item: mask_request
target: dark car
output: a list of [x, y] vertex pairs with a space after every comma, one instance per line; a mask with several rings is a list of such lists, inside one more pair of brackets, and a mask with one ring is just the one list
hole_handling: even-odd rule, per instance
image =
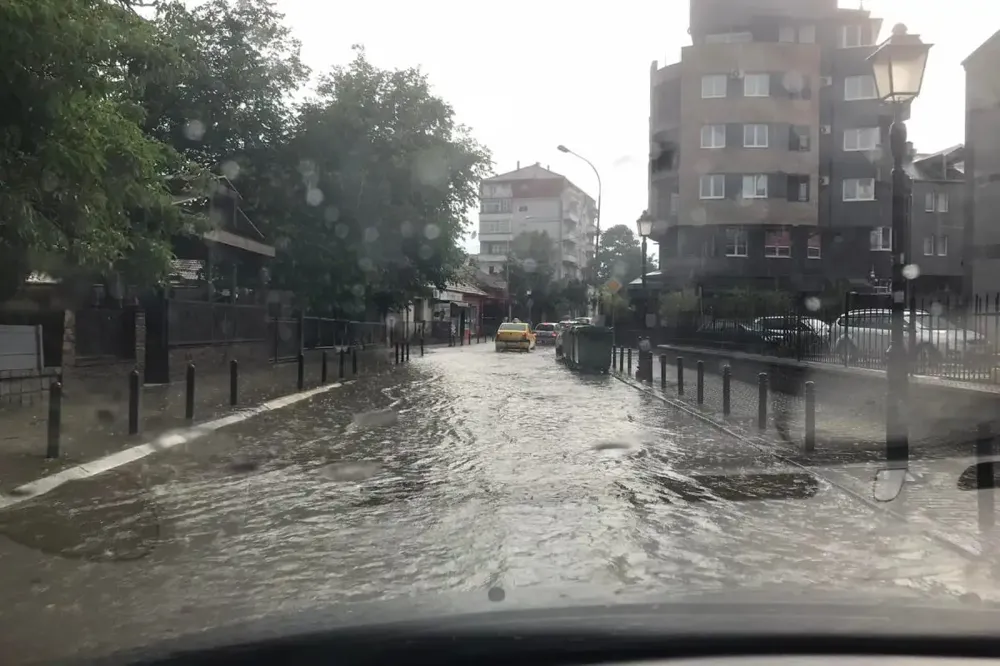
[[536, 335], [536, 345], [540, 346], [545, 345], [555, 345], [558, 332], [558, 324], [546, 322], [536, 324], [534, 331]]

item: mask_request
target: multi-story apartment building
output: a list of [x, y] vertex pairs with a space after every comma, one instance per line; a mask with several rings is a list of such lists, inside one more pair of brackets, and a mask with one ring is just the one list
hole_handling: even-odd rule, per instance
[[887, 286], [891, 272], [891, 159], [887, 145], [892, 109], [878, 101], [871, 69], [866, 60], [877, 44], [882, 21], [863, 9], [839, 9], [836, 0], [690, 0], [690, 45], [682, 49], [680, 61], [660, 68], [655, 61], [651, 68], [649, 209], [657, 221], [653, 237], [660, 242], [660, 267], [667, 287], [696, 286], [709, 290], [743, 286], [814, 292], [837, 286], [864, 289]]
[[963, 61], [966, 77], [965, 193], [967, 204], [965, 210], [966, 240], [965, 249], [965, 290], [967, 296], [1000, 291], [1000, 178], [1000, 72], [997, 67], [1000, 57], [1000, 32], [996, 32]]
[[593, 199], [565, 177], [536, 163], [525, 167], [484, 180], [481, 185], [479, 227], [480, 254], [475, 258], [481, 269], [489, 273], [502, 272], [513, 240], [520, 232], [545, 232], [554, 242], [559, 261], [554, 273], [558, 279], [582, 278], [584, 269], [594, 256], [596, 205]]
[[909, 249], [910, 261], [919, 268], [919, 274], [914, 280], [914, 294], [926, 297], [953, 294], [958, 297], [963, 291], [963, 266], [965, 181], [961, 168], [965, 153], [964, 146], [958, 145], [930, 155], [915, 155], [907, 166], [912, 184]]

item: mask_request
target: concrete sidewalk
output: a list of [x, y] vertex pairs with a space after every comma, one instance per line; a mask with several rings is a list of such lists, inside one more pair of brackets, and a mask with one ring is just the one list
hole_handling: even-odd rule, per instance
[[[144, 386], [141, 393], [140, 434], [128, 436], [128, 376], [121, 377], [121, 389], [110, 387], [105, 395], [85, 394], [67, 390], [62, 403], [62, 431], [59, 457], [51, 460], [45, 458], [47, 441], [48, 401], [12, 409], [0, 410], [0, 493], [45, 475], [113, 453], [170, 430], [220, 417], [236, 409], [255, 406], [268, 400], [297, 391], [298, 363], [290, 362], [240, 369], [237, 406], [230, 406], [230, 379], [227, 372], [196, 374], [194, 420], [185, 420], [186, 388], [184, 378], [169, 385]], [[358, 377], [388, 371], [393, 367], [392, 348], [376, 347], [358, 353]], [[305, 355], [305, 389], [318, 386], [321, 379], [321, 351], [308, 351]], [[336, 382], [340, 376], [336, 351], [328, 350], [328, 382]], [[353, 379], [350, 354], [345, 359], [345, 379]]]

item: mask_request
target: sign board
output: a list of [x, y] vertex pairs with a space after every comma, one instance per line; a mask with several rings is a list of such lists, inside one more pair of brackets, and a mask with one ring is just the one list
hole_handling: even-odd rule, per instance
[[615, 294], [621, 289], [622, 285], [619, 281], [614, 278], [610, 278], [604, 285], [611, 293]]
[[0, 371], [18, 371], [41, 370], [44, 364], [42, 345], [42, 327], [26, 325], [0, 325]]

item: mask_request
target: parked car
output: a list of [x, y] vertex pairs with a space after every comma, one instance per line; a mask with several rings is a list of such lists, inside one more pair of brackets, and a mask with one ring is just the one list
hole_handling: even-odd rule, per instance
[[549, 322], [543, 322], [536, 325], [534, 330], [537, 345], [555, 345], [558, 334], [558, 324]]
[[[915, 357], [918, 362], [937, 363], [945, 360], [959, 362], [983, 362], [993, 354], [986, 338], [977, 332], [956, 326], [944, 317], [920, 310], [915, 313], [914, 327], [916, 336]], [[850, 311], [839, 317], [832, 326], [833, 350], [834, 354], [865, 358], [882, 358], [890, 345], [891, 323], [891, 309], [865, 309]], [[909, 348], [911, 314], [908, 310], [904, 315], [904, 345]]]
[[775, 350], [780, 354], [811, 355], [825, 352], [829, 345], [829, 335], [824, 324], [818, 320], [808, 319], [793, 315], [786, 316], [773, 316], [756, 318], [750, 325], [753, 330], [758, 331], [765, 346]]

